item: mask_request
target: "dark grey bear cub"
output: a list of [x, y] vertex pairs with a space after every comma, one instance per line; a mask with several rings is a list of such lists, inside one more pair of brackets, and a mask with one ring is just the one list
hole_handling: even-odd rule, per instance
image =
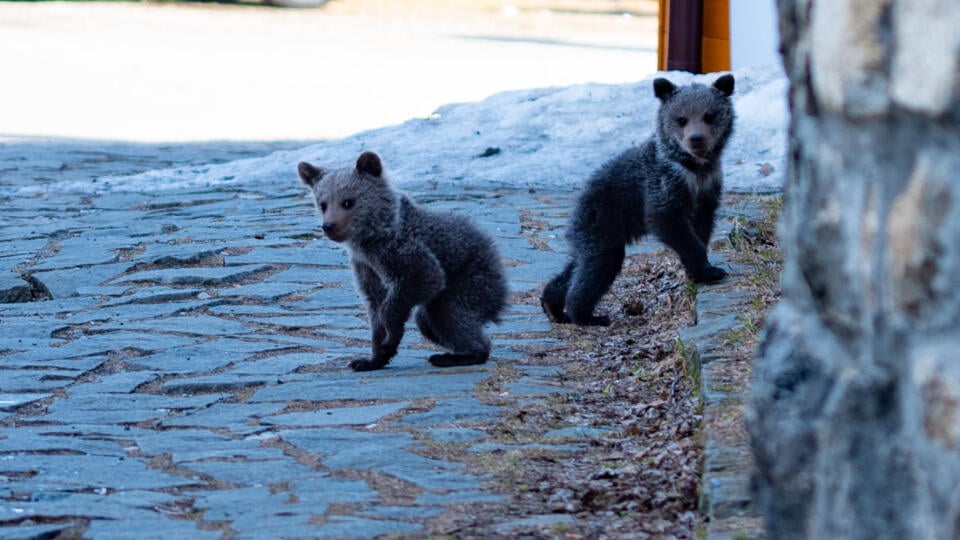
[[420, 207], [405, 195], [393, 191], [384, 175], [380, 158], [373, 152], [364, 152], [357, 160], [355, 167], [328, 171], [305, 162], [298, 164], [299, 178], [312, 190], [325, 235], [333, 241], [346, 243], [358, 285], [366, 299], [372, 330], [372, 358], [353, 360], [349, 366], [357, 371], [380, 369], [396, 354], [404, 332], [404, 324], [416, 308], [415, 320], [424, 337], [451, 352], [430, 356], [429, 361], [435, 366], [452, 366], [484, 363], [489, 357], [491, 345], [482, 328], [487, 322], [497, 322], [506, 303], [507, 285], [500, 259], [491, 239], [461, 215], [429, 211]]
[[655, 134], [641, 145], [626, 151], [603, 166], [589, 178], [575, 208], [567, 234], [573, 260], [545, 286], [540, 302], [551, 321], [584, 325], [609, 325], [608, 316], [594, 316], [594, 308], [619, 274], [625, 255], [625, 246], [651, 232], [678, 254], [689, 277], [698, 282], [713, 282], [727, 276], [724, 270], [709, 263], [707, 259], [708, 244], [714, 227], [715, 212], [721, 200], [722, 188], [721, 154], [733, 129], [734, 111], [730, 97], [734, 89], [734, 77], [730, 74], [719, 77], [711, 87], [695, 84], [679, 87], [659, 77], [653, 82], [655, 96], [661, 101]]

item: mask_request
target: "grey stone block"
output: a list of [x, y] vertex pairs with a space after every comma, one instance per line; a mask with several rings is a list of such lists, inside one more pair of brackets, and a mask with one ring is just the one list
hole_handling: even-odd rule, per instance
[[159, 423], [165, 427], [200, 427], [213, 428], [220, 427], [238, 432], [246, 432], [255, 429], [259, 424], [260, 419], [283, 408], [277, 404], [217, 403], [204, 408], [192, 410], [173, 417], [166, 418]]
[[26, 392], [42, 392], [57, 388], [61, 388], [72, 383], [79, 374], [74, 372], [59, 370], [46, 371], [9, 369], [1, 371], [2, 377], [0, 381], [0, 391], [17, 393]]
[[384, 417], [397, 412], [408, 406], [410, 402], [395, 402], [368, 406], [344, 407], [329, 409], [319, 409], [314, 411], [289, 413], [264, 417], [261, 421], [261, 425], [292, 426], [316, 427], [323, 426], [336, 426], [359, 425], [364, 426], [377, 423]]
[[500, 408], [492, 406], [484, 405], [475, 398], [468, 398], [448, 399], [439, 401], [427, 412], [407, 414], [399, 423], [403, 424], [421, 426], [431, 426], [451, 424], [460, 424], [472, 422], [492, 421], [498, 417]]
[[[53, 489], [83, 491], [100, 489], [113, 491], [150, 490], [189, 485], [195, 482], [180, 476], [171, 475], [148, 467], [146, 460], [122, 455], [103, 455], [87, 454], [79, 457], [71, 455], [16, 454], [16, 459], [6, 460], [4, 468], [7, 473], [23, 473], [28, 476], [28, 480], [20, 481], [18, 489], [26, 489], [44, 492]], [[0, 521], [10, 519], [9, 509], [0, 505]]]
[[351, 399], [358, 400], [393, 400], [470, 395], [474, 386], [489, 376], [486, 372], [457, 371], [453, 370], [447, 371], [442, 374], [426, 374], [406, 377], [400, 369], [393, 368], [381, 370], [384, 374], [380, 375], [361, 376], [352, 372], [333, 375], [325, 373], [308, 382], [294, 382], [287, 384], [266, 387], [256, 392], [249, 401], [253, 402], [276, 401], [285, 402], [295, 399], [309, 399], [318, 401]]
[[0, 274], [0, 304], [20, 303], [32, 301], [33, 297], [31, 286], [24, 280], [9, 274]]
[[573, 426], [569, 427], [552, 430], [544, 434], [544, 439], [570, 439], [585, 440], [602, 438], [612, 433], [613, 430], [605, 427], [601, 428], [586, 426]]
[[0, 411], [14, 411], [18, 408], [31, 403], [52, 397], [52, 394], [46, 393], [4, 393], [0, 395]]
[[486, 439], [488, 436], [486, 432], [480, 430], [468, 428], [434, 428], [426, 431], [426, 434], [433, 439], [440, 442], [451, 442], [455, 443], [464, 442], [474, 442], [480, 440]]
[[208, 315], [180, 314], [163, 318], [139, 320], [121, 320], [102, 324], [98, 326], [98, 330], [103, 331], [123, 330], [129, 332], [152, 333], [172, 333], [201, 336], [222, 336], [243, 335], [250, 329], [242, 323]]
[[[353, 283], [353, 275], [348, 263], [346, 255], [342, 254], [333, 261], [323, 260], [324, 267], [319, 267], [303, 265], [294, 265], [289, 268], [267, 278], [265, 282], [291, 283], [304, 284], [315, 286], [326, 284], [338, 283], [342, 284], [342, 288], [351, 288]], [[330, 266], [341, 264], [342, 266], [334, 268]], [[316, 258], [311, 263], [320, 262]]]
[[224, 298], [241, 297], [261, 301], [272, 302], [289, 295], [303, 293], [313, 288], [313, 286], [307, 285], [298, 285], [286, 283], [261, 282], [252, 284], [239, 286], [225, 289], [219, 293], [219, 297]]
[[494, 525], [492, 529], [496, 534], [506, 535], [515, 530], [520, 529], [548, 529], [559, 526], [573, 526], [577, 521], [576, 517], [568, 514], [544, 514], [546, 515], [533, 516], [525, 518], [508, 521]]
[[317, 528], [315, 533], [318, 538], [369, 538], [393, 535], [410, 534], [422, 531], [423, 525], [397, 521], [377, 520], [354, 517], [345, 517], [337, 516], [331, 519], [328, 523]]
[[181, 463], [179, 467], [209, 476], [221, 482], [227, 482], [236, 486], [247, 486], [258, 487], [276, 483], [284, 482], [293, 478], [304, 477], [308, 478], [313, 475], [319, 475], [320, 473], [288, 459], [264, 460], [251, 460], [234, 458], [228, 461], [218, 460], [209, 460]]
[[58, 399], [49, 405], [46, 414], [37, 418], [47, 422], [56, 422], [64, 424], [78, 423], [97, 424], [116, 424], [121, 423], [133, 424], [153, 419], [162, 419], [176, 409], [205, 407], [226, 396], [217, 394], [200, 396], [158, 396], [146, 394], [95, 394], [75, 396], [69, 399]]
[[154, 519], [118, 520], [106, 520], [98, 519], [92, 520], [86, 531], [85, 536], [99, 540], [126, 540], [134, 536], [139, 540], [169, 540], [179, 538], [187, 538], [199, 540], [215, 540], [223, 537], [220, 531], [198, 529], [196, 521], [168, 518], [159, 513]]
[[109, 264], [98, 264], [90, 266], [70, 267], [44, 271], [35, 271], [34, 276], [45, 284], [50, 291], [54, 298], [61, 298], [78, 296], [81, 289], [94, 290], [102, 283], [109, 281], [122, 273], [127, 265], [122, 263], [111, 263]]
[[453, 491], [442, 493], [426, 492], [417, 497], [415, 501], [417, 504], [428, 505], [439, 505], [444, 506], [466, 504], [489, 503], [500, 503], [506, 501], [506, 495], [473, 489], [458, 491]]
[[117, 280], [116, 283], [152, 283], [164, 285], [177, 285], [215, 287], [222, 287], [238, 283], [261, 272], [269, 271], [272, 267], [268, 265], [244, 265], [233, 267], [213, 267], [179, 268], [141, 271], [123, 277]]
[[56, 524], [32, 525], [21, 524], [4, 526], [0, 525], [0, 534], [6, 540], [35, 540], [51, 538], [57, 538], [61, 535], [66, 535], [75, 531], [79, 534], [79, 528], [70, 523], [60, 523]]

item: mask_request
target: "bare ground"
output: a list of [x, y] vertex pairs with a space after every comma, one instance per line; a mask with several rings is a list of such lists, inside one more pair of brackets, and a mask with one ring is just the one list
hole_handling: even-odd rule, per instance
[[[695, 324], [695, 286], [688, 281], [675, 255], [662, 251], [654, 254], [631, 256], [600, 309], [606, 310], [614, 321], [609, 328], [581, 328], [570, 325], [555, 325], [550, 336], [560, 341], [529, 351], [521, 363], [557, 367], [563, 374], [562, 385], [568, 392], [545, 397], [515, 399], [504, 386], [519, 377], [511, 364], [498, 366], [497, 375], [477, 392], [482, 401], [508, 406], [511, 412], [495, 425], [479, 426], [503, 449], [484, 453], [467, 452], [465, 445], [427, 443], [432, 454], [465, 462], [475, 472], [489, 474], [491, 490], [510, 494], [502, 504], [465, 505], [427, 522], [431, 537], [466, 538], [701, 538], [708, 525], [698, 509], [706, 429], [726, 440], [746, 440], [741, 406], [729, 411], [711, 411], [705, 419], [697, 365], [677, 337], [681, 328]], [[747, 388], [752, 356], [765, 315], [779, 297], [780, 254], [774, 231], [780, 197], [751, 200], [762, 209], [757, 219], [738, 218], [729, 237], [714, 241], [714, 250], [749, 270], [726, 281], [730, 290], [749, 291], [750, 301], [742, 306], [739, 326], [724, 339], [724, 348], [738, 360], [724, 376], [731, 387]], [[550, 431], [575, 425], [580, 429], [558, 440]], [[514, 301], [538, 306], [535, 294]], [[549, 449], [566, 442], [566, 452]]]

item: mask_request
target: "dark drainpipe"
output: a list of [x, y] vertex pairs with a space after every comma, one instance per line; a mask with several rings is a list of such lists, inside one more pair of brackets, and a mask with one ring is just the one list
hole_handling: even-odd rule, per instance
[[668, 12], [669, 19], [668, 23], [667, 70], [681, 70], [696, 73], [701, 73], [701, 63], [703, 12], [702, 0], [668, 0], [669, 5]]

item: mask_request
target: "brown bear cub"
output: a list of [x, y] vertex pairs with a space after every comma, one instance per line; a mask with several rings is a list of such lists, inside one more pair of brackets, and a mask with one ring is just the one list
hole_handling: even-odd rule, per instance
[[419, 206], [407, 196], [391, 189], [378, 154], [364, 151], [352, 168], [327, 170], [302, 161], [297, 167], [302, 182], [311, 188], [321, 219], [323, 233], [333, 241], [346, 244], [359, 288], [366, 300], [372, 331], [372, 358], [352, 360], [350, 367], [358, 372], [383, 368], [396, 354], [404, 332], [404, 325], [414, 311], [417, 326], [425, 338], [451, 352], [430, 356], [430, 364], [442, 367], [485, 363], [490, 354], [491, 344], [483, 329], [486, 323], [497, 322], [506, 304], [507, 283], [499, 255], [491, 239], [465, 217], [443, 212], [430, 211]]
[[709, 87], [699, 84], [678, 87], [666, 79], [658, 78], [653, 83], [654, 95], [661, 101], [655, 134], [640, 146], [629, 149], [600, 168], [587, 181], [575, 208], [567, 234], [572, 257], [566, 267], [546, 285], [541, 297], [542, 308], [552, 321], [582, 325], [608, 325], [610, 321], [607, 315], [594, 315], [594, 308], [619, 274], [625, 255], [625, 246], [651, 232], [679, 255], [689, 278], [697, 282], [713, 282], [726, 277], [726, 271], [707, 262], [707, 251], [722, 193], [721, 155], [734, 126], [734, 108], [730, 98], [734, 89], [734, 76], [722, 75]]

